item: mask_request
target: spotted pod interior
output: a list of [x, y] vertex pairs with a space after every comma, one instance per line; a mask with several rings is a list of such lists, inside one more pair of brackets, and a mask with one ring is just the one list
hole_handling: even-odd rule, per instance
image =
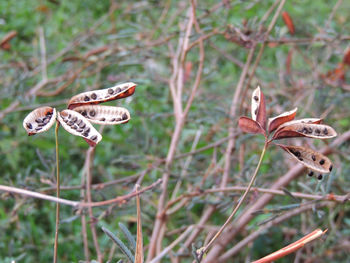
[[307, 148], [299, 146], [289, 146], [278, 144], [278, 145], [288, 153], [295, 159], [299, 162], [300, 162], [305, 166], [312, 170], [320, 173], [323, 174], [331, 172], [333, 167], [332, 162], [325, 156], [309, 148]]
[[279, 139], [291, 137], [306, 137], [322, 139], [326, 139], [335, 137], [337, 134], [335, 130], [331, 127], [327, 125], [322, 124], [302, 123], [297, 123], [287, 126], [277, 131], [273, 139]]
[[90, 105], [86, 106], [79, 106], [73, 109], [77, 112], [79, 113], [91, 122], [96, 124], [109, 125], [113, 125], [125, 123], [129, 121], [130, 119], [130, 114], [127, 109], [121, 107], [105, 106], [97, 105], [91, 106], [93, 105]]
[[76, 107], [83, 105], [92, 105], [101, 103], [113, 100], [124, 98], [130, 96], [135, 92], [136, 84], [131, 82], [122, 84], [106, 89], [92, 91], [81, 93], [71, 98], [68, 104], [68, 109], [73, 109]]
[[260, 102], [260, 97], [261, 95], [260, 86], [253, 91], [251, 101], [251, 112], [252, 118], [255, 122], [257, 120], [257, 116], [259, 108]]
[[275, 117], [271, 118], [269, 118], [268, 127], [268, 131], [271, 132], [278, 128], [281, 125], [294, 119], [296, 114], [297, 108], [294, 109], [283, 113]]
[[90, 146], [94, 146], [101, 141], [102, 137], [101, 135], [84, 116], [77, 112], [72, 110], [67, 109], [60, 112], [58, 114], [58, 119], [63, 128], [70, 133], [74, 135], [82, 137], [87, 141]]
[[56, 109], [51, 107], [45, 106], [46, 107], [41, 107], [34, 110], [28, 114], [25, 118], [23, 122], [23, 126], [29, 136], [32, 135], [46, 131], [55, 123], [56, 117]]

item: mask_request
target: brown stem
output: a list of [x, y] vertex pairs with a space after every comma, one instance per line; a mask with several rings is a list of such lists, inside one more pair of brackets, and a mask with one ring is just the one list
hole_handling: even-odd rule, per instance
[[[59, 157], [58, 138], [58, 133], [59, 123], [57, 120], [55, 130], [56, 155], [56, 197], [59, 198], [60, 192], [60, 185], [59, 166]], [[53, 262], [56, 263], [57, 261], [58, 240], [59, 227], [60, 203], [57, 202], [56, 205], [56, 219], [55, 230], [54, 249], [54, 257]]]

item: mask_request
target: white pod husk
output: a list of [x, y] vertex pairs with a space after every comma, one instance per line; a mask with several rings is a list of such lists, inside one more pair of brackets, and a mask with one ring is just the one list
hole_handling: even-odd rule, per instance
[[94, 147], [95, 145], [101, 141], [102, 137], [100, 133], [95, 129], [89, 121], [89, 120], [84, 117], [79, 113], [75, 111], [66, 109], [62, 111], [57, 114], [57, 117], [60, 123], [65, 130], [74, 135], [82, 137], [87, 141], [89, 145]]
[[55, 122], [56, 118], [56, 109], [48, 106], [44, 106], [36, 109], [31, 112], [27, 115], [23, 121], [23, 126], [29, 136], [34, 135], [38, 133], [41, 133], [50, 129]]
[[127, 109], [120, 107], [109, 106], [93, 105], [89, 105], [85, 106], [79, 106], [73, 109], [79, 113], [91, 122], [96, 124], [107, 125], [114, 125], [126, 123], [130, 120], [130, 114]]

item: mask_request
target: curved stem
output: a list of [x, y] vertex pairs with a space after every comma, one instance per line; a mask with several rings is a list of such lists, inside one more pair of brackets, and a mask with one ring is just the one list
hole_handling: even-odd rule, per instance
[[233, 211], [224, 224], [210, 241], [206, 246], [201, 249], [201, 253], [200, 257], [205, 253], [207, 252], [209, 248], [215, 241], [220, 235], [229, 223], [236, 213], [246, 198], [257, 176], [258, 171], [260, 167], [265, 153], [267, 148], [268, 144], [267, 140], [265, 140], [264, 148], [263, 149], [258, 163], [252, 178], [250, 181], [248, 186], [245, 191], [243, 195], [236, 206]]
[[[57, 176], [56, 183], [56, 194], [57, 198], [59, 198], [60, 192], [60, 186], [59, 167], [59, 159], [58, 140], [58, 133], [59, 123], [57, 120], [55, 130], [56, 155], [56, 178]], [[56, 224], [55, 231], [54, 250], [54, 257], [53, 262], [56, 263], [57, 261], [58, 238], [59, 224], [59, 220], [60, 204], [61, 203], [57, 202], [56, 207]]]

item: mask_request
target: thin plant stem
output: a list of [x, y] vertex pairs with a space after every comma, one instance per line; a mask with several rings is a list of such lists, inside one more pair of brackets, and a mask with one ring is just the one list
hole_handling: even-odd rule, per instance
[[[58, 199], [60, 195], [60, 185], [59, 166], [59, 157], [58, 138], [58, 133], [59, 123], [57, 120], [55, 130], [56, 155], [56, 195]], [[57, 261], [58, 238], [59, 226], [59, 220], [60, 204], [58, 201], [56, 204], [56, 222], [55, 231], [54, 250], [54, 257], [53, 262], [56, 263]]]
[[207, 252], [209, 248], [215, 241], [220, 235], [232, 219], [246, 198], [256, 178], [264, 156], [268, 145], [268, 143], [266, 139], [265, 142], [264, 147], [260, 156], [260, 158], [254, 173], [251, 180], [250, 181], [248, 186], [245, 191], [243, 195], [236, 206], [233, 211], [224, 224], [210, 241], [202, 250], [202, 255]]

